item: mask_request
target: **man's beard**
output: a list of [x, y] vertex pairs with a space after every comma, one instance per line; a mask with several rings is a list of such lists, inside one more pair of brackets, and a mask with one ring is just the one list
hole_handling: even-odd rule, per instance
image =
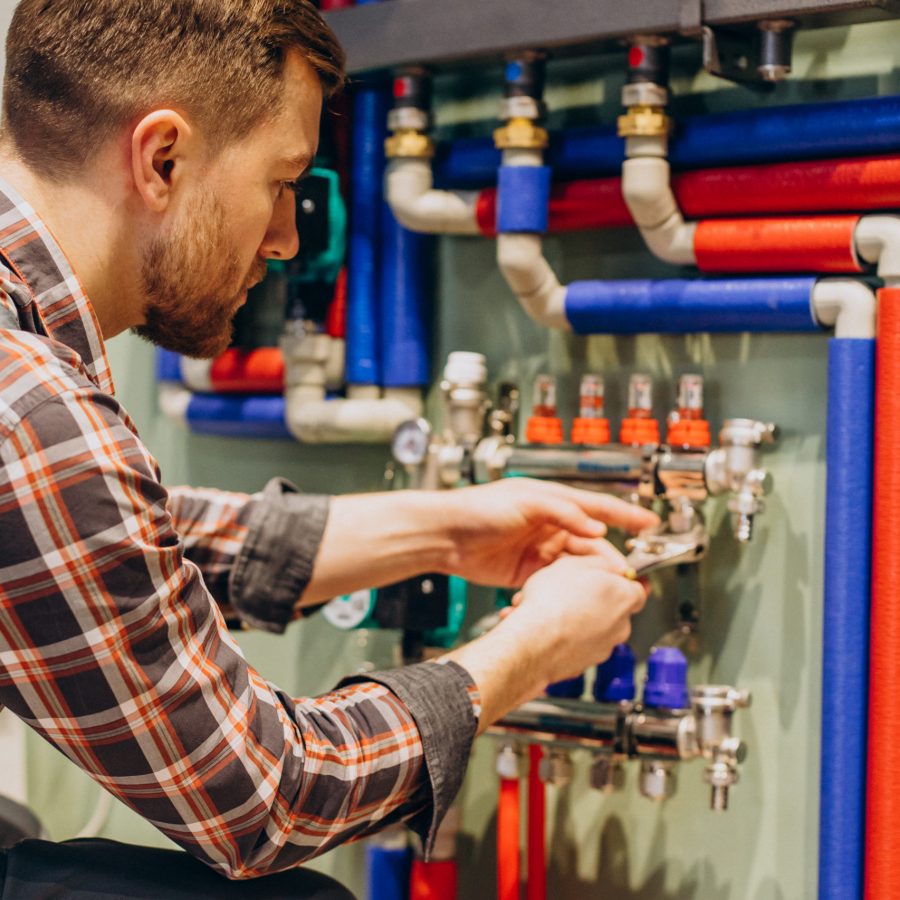
[[163, 348], [197, 359], [211, 359], [223, 353], [231, 342], [234, 317], [247, 290], [265, 277], [266, 263], [257, 257], [250, 272], [241, 281], [239, 257], [234, 249], [228, 245], [225, 235], [225, 209], [212, 194], [205, 194], [168, 236], [156, 238], [145, 251], [142, 268], [143, 293], [146, 299], [144, 324], [134, 330], [139, 336]]

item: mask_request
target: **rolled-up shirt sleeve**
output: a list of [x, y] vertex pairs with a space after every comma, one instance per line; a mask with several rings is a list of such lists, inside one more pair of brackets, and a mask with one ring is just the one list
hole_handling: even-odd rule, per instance
[[[41, 402], [3, 433], [0, 458], [0, 701], [107, 789], [183, 847], [230, 878], [251, 877], [290, 868], [330, 848], [401, 819], [409, 820], [428, 839], [459, 785], [477, 725], [477, 690], [463, 668], [430, 662], [406, 670], [351, 680], [335, 691], [316, 698], [292, 698], [261, 677], [245, 660], [195, 564], [187, 559], [154, 462], [109, 396], [86, 388]], [[246, 566], [276, 564], [282, 558], [259, 547]], [[306, 575], [301, 563], [283, 561], [299, 584]], [[284, 516], [302, 515], [288, 499]]]
[[231, 621], [238, 620], [242, 625], [281, 634], [290, 622], [299, 617], [298, 602], [309, 583], [329, 512], [330, 501], [327, 496], [300, 493], [293, 485], [282, 479], [273, 479], [260, 494], [251, 495], [208, 489], [178, 487], [170, 490], [168, 504], [174, 527], [183, 543], [185, 557], [199, 567], [209, 591]]

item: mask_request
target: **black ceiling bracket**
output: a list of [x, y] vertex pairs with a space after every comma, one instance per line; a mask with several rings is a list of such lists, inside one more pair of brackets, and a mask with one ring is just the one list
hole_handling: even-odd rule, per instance
[[702, 28], [703, 66], [711, 74], [743, 85], [759, 91], [768, 91], [774, 89], [774, 83], [764, 77], [761, 67], [760, 41], [757, 29], [716, 28], [706, 25]]

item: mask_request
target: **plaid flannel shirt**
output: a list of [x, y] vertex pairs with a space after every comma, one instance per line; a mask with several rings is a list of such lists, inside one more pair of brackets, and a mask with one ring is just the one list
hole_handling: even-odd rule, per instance
[[404, 818], [429, 842], [461, 783], [479, 715], [477, 690], [467, 672], [454, 664], [426, 664], [349, 680], [331, 694], [295, 700], [254, 672], [227, 630], [222, 610], [255, 626], [279, 632], [296, 616], [295, 606], [308, 582], [329, 509], [327, 498], [302, 495], [278, 480], [257, 496], [162, 487], [157, 465], [116, 399], [97, 318], [59, 246], [27, 202], [0, 180], [0, 701], [103, 786], [183, 847], [229, 877], [252, 877], [292, 867], [325, 850]]

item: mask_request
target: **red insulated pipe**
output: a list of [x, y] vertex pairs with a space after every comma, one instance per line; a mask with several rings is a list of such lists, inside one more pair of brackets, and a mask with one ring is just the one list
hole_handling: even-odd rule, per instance
[[426, 862], [422, 860], [414, 860], [411, 873], [409, 900], [457, 900], [458, 886], [458, 876], [456, 860]]
[[[673, 189], [681, 209], [687, 218], [747, 215], [764, 215], [900, 209], [900, 157], [866, 157], [744, 167], [731, 167], [678, 173], [673, 178]], [[621, 181], [617, 178], [607, 178], [555, 184], [551, 194], [549, 231], [553, 233], [568, 231], [629, 226], [633, 222], [621, 196]], [[479, 227], [484, 235], [496, 235], [496, 189], [481, 191], [476, 210]]]
[[520, 819], [519, 780], [501, 778], [500, 783], [497, 822], [497, 856], [498, 900], [520, 900]]
[[346, 337], [348, 276], [347, 268], [343, 267], [340, 272], [336, 284], [332, 302], [329, 307], [326, 324], [326, 333], [333, 338], [343, 339]]
[[[552, 234], [600, 228], [625, 227], [634, 223], [622, 196], [620, 178], [606, 178], [602, 179], [575, 181], [555, 184], [551, 189], [549, 230]], [[497, 190], [492, 188], [481, 192], [476, 206], [476, 216], [480, 230], [487, 236], [496, 236]]]
[[877, 210], [900, 208], [900, 157], [862, 157], [856, 158], [784, 163], [757, 166], [721, 168], [678, 173], [673, 180], [675, 195], [685, 216], [692, 218], [746, 214], [804, 213]]
[[546, 900], [547, 892], [546, 841], [545, 832], [545, 787], [540, 778], [539, 770], [544, 751], [539, 744], [529, 745], [529, 761], [527, 818], [527, 872], [526, 895], [527, 900]]
[[865, 897], [869, 900], [883, 900], [900, 897], [900, 868], [897, 864], [897, 849], [900, 845], [900, 819], [897, 815], [897, 799], [900, 795], [900, 774], [894, 753], [900, 745], [900, 718], [894, 713], [897, 686], [900, 682], [900, 531], [896, 524], [897, 511], [900, 506], [900, 288], [886, 288], [879, 291], [876, 382], [875, 479], [870, 657], [867, 815], [865, 865]]
[[251, 351], [230, 349], [213, 361], [210, 375], [214, 391], [230, 393], [283, 393], [284, 389], [285, 370], [284, 361], [279, 348], [262, 348]]
[[701, 271], [722, 273], [735, 272], [770, 272], [858, 273], [863, 270], [855, 254], [854, 233], [860, 216], [823, 216], [814, 218], [752, 219], [715, 219], [698, 222], [695, 234], [694, 245], [697, 266]]

